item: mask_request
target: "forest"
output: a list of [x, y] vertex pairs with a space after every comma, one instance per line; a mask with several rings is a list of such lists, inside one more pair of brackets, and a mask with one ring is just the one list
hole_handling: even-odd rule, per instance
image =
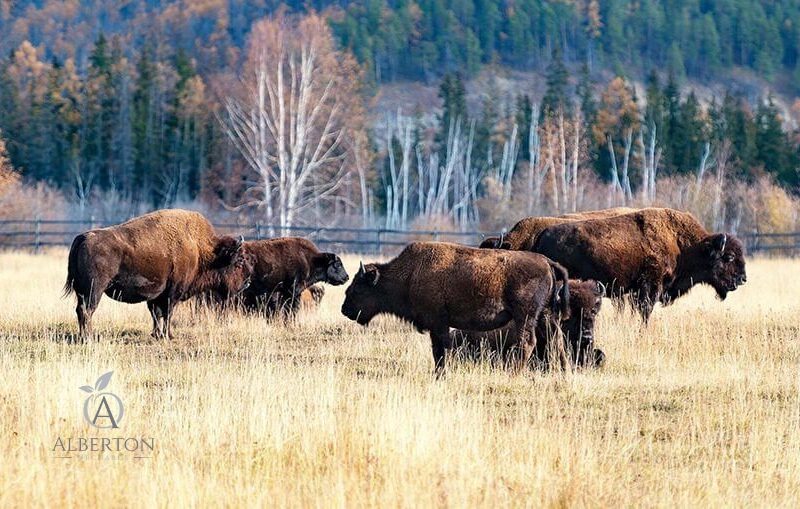
[[[305, 3], [234, 0], [121, 2], [0, 0], [0, 215], [95, 216], [111, 220], [155, 207], [182, 205], [277, 224], [340, 224], [397, 227], [433, 226], [445, 228], [498, 227], [524, 214], [556, 213], [615, 204], [666, 204], [692, 210], [710, 226], [756, 231], [795, 228], [798, 220], [798, 125], [800, 102], [792, 103], [800, 82], [800, 5], [788, 0], [627, 1], [457, 0], [318, 2]], [[423, 112], [419, 104], [393, 105], [390, 113], [374, 104], [382, 89], [399, 81], [436, 89], [437, 107]], [[504, 94], [492, 79], [478, 91], [473, 77], [513, 72], [541, 76], [542, 91], [521, 87]], [[700, 97], [695, 86], [721, 88], [727, 92]]]

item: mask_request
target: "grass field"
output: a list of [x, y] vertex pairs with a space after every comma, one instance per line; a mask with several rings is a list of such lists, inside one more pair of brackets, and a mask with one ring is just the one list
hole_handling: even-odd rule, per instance
[[[59, 297], [65, 276], [66, 251], [41, 255], [0, 253], [0, 507], [62, 506], [414, 506], [745, 506], [798, 507], [800, 494], [800, 260], [750, 260], [747, 284], [720, 303], [709, 288], [698, 288], [669, 308], [656, 310], [648, 328], [605, 302], [596, 333], [598, 345], [607, 353], [607, 366], [597, 371], [511, 374], [485, 364], [455, 363], [443, 380], [433, 379], [429, 338], [392, 318], [379, 318], [365, 329], [339, 315], [344, 289], [328, 287], [320, 310], [305, 313], [288, 325], [237, 315], [217, 319], [208, 311], [180, 307], [171, 342], [152, 341], [146, 306], [120, 304], [104, 298], [94, 318], [100, 341], [70, 346], [64, 339], [77, 331], [73, 300]], [[85, 394], [78, 389], [113, 369], [110, 387], [125, 403], [125, 415], [118, 430], [98, 430], [86, 425], [81, 414]], [[77, 453], [62, 459], [52, 450], [57, 437], [155, 437], [156, 446], [149, 458], [136, 459], [126, 453]], [[355, 270], [359, 258], [347, 257], [348, 270]]]

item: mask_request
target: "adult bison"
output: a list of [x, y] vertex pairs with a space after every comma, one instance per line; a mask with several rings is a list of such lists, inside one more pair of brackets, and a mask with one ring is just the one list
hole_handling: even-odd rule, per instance
[[548, 227], [540, 233], [532, 250], [549, 257], [566, 267], [572, 277], [594, 279], [608, 286], [611, 296], [618, 298], [627, 295], [646, 323], [656, 303], [669, 304], [700, 282], [711, 285], [722, 300], [746, 280], [745, 263], [741, 241], [733, 236], [722, 233], [711, 234], [689, 213], [663, 208], [649, 208], [630, 213], [602, 219], [591, 219]]
[[[594, 348], [594, 331], [596, 318], [600, 310], [605, 289], [598, 283], [592, 280], [586, 281], [569, 279], [569, 314], [564, 316], [549, 307], [544, 309], [536, 328], [536, 342], [535, 357], [538, 365], [544, 367], [548, 365], [551, 351], [557, 354], [567, 353], [567, 361], [572, 365], [584, 367], [589, 366], [602, 366], [606, 357], [603, 351]], [[458, 330], [451, 331], [451, 338], [455, 346], [463, 348], [469, 355], [476, 356], [484, 348], [503, 357], [507, 354], [512, 338], [510, 325], [499, 329], [487, 332], [477, 332]], [[563, 343], [567, 348], [562, 349], [553, 341], [557, 339], [560, 331]], [[557, 289], [561, 287], [561, 282], [557, 282]]]
[[[409, 245], [395, 258], [387, 263], [376, 263], [361, 267], [347, 290], [341, 313], [363, 325], [367, 325], [377, 314], [390, 313], [410, 322], [421, 332], [430, 331], [432, 351], [437, 373], [444, 369], [446, 351], [452, 347], [450, 327], [471, 331], [487, 331], [499, 328], [513, 321], [513, 333], [517, 365], [521, 366], [528, 361], [536, 346], [535, 327], [543, 310], [548, 306], [556, 307], [565, 317], [569, 310], [569, 291], [566, 270], [544, 257], [533, 253], [477, 249], [448, 243], [416, 242]], [[558, 281], [564, 282], [559, 293], [556, 285]]]
[[153, 337], [169, 337], [172, 312], [176, 304], [216, 285], [233, 270], [239, 270], [242, 241], [228, 236], [218, 236], [209, 222], [198, 212], [174, 209], [158, 211], [141, 216], [119, 225], [93, 230], [80, 234], [74, 239], [69, 253], [67, 278], [64, 288], [65, 296], [74, 291], [78, 299], [76, 310], [81, 339], [91, 334], [91, 320], [103, 293], [116, 300], [127, 303], [147, 302], [153, 321]]
[[249, 286], [241, 293], [245, 309], [265, 311], [269, 314], [281, 313], [294, 314], [301, 304], [301, 296], [308, 288], [319, 296], [317, 301], [321, 300], [324, 290], [320, 292], [316, 283], [327, 283], [333, 285], [341, 285], [347, 282], [349, 277], [339, 256], [333, 253], [321, 252], [310, 240], [294, 237], [287, 237], [265, 240], [244, 242], [243, 252], [252, 259], [253, 266]]
[[525, 218], [517, 222], [504, 237], [488, 237], [481, 242], [479, 248], [488, 248], [518, 250], [531, 250], [538, 235], [546, 228], [553, 225], [590, 219], [601, 219], [637, 211], [637, 209], [626, 207], [618, 207], [600, 210], [566, 214], [554, 217], [546, 216], [534, 216]]

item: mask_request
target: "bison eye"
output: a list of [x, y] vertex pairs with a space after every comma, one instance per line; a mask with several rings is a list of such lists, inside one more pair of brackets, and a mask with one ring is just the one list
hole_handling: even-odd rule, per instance
[[724, 259], [726, 262], [730, 262], [734, 261], [734, 256], [731, 254], [727, 254]]

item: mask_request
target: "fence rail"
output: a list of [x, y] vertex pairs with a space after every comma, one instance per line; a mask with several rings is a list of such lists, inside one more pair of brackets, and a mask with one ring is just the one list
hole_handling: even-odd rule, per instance
[[[219, 232], [232, 235], [242, 235], [247, 240], [263, 239], [278, 236], [282, 230], [290, 235], [307, 237], [323, 248], [336, 251], [378, 254], [389, 254], [398, 252], [401, 247], [414, 240], [424, 240], [445, 241], [476, 245], [486, 236], [498, 235], [502, 232], [381, 229], [313, 226], [296, 226], [281, 228], [277, 225], [254, 223], [247, 224], [219, 223], [214, 225]], [[36, 251], [46, 247], [68, 247], [75, 236], [85, 231], [108, 225], [102, 222], [90, 220], [63, 220], [15, 219], [11, 220], [0, 220], [0, 249], [32, 249]], [[800, 232], [783, 232], [779, 233], [750, 233], [739, 235], [748, 253], [772, 253], [795, 256], [800, 255]]]

